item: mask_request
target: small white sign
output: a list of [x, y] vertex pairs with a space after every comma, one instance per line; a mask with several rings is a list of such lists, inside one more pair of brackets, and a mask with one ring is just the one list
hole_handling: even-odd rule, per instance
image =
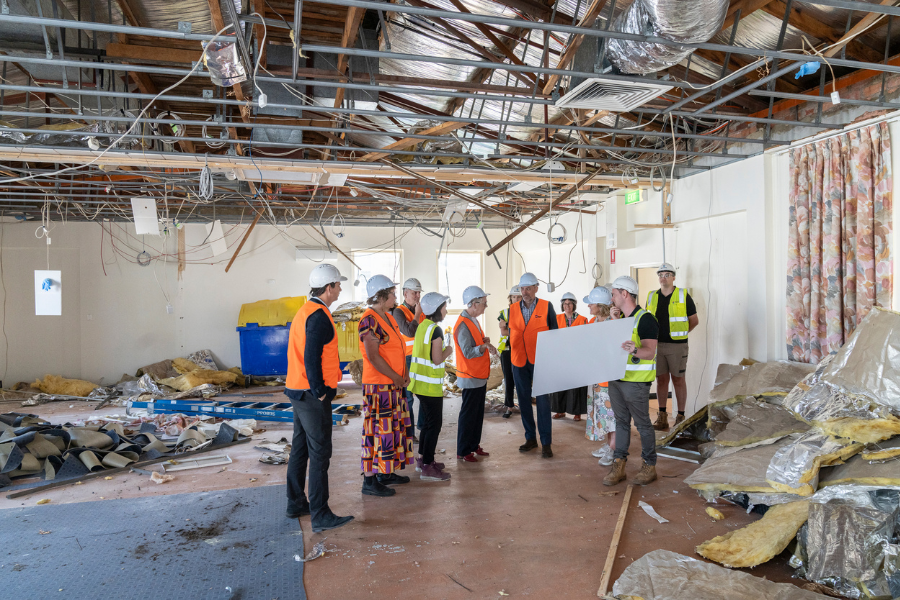
[[57, 316], [61, 315], [61, 301], [62, 297], [61, 278], [61, 271], [55, 270], [35, 270], [35, 314], [38, 316]]
[[541, 332], [538, 334], [532, 394], [536, 396], [620, 379], [624, 377], [628, 354], [621, 346], [625, 342], [630, 340], [634, 324], [634, 317]]
[[160, 236], [156, 202], [155, 198], [147, 197], [137, 197], [132, 199], [133, 214], [136, 232], [137, 235], [149, 235]]

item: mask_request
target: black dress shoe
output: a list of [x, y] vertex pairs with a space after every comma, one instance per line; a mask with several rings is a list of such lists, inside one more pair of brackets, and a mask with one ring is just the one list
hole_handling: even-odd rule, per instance
[[299, 518], [304, 516], [308, 516], [311, 514], [310, 510], [310, 506], [308, 502], [298, 505], [289, 502], [286, 511], [286, 518]]
[[537, 439], [528, 439], [525, 443], [519, 447], [519, 452], [526, 452], [534, 449], [538, 447]]
[[542, 455], [541, 453], [542, 458], [551, 458], [553, 457], [553, 453], [551, 447], [551, 445], [547, 444], [549, 445], [543, 445], [542, 448]]
[[378, 482], [384, 485], [390, 485], [405, 484], [410, 482], [410, 477], [406, 476], [398, 475], [395, 472], [390, 474], [384, 475], [380, 474], [376, 475]]
[[322, 520], [322, 522], [312, 525], [313, 532], [318, 533], [322, 531], [338, 528], [350, 522], [354, 519], [354, 516], [338, 516], [331, 514]]
[[364, 476], [364, 481], [362, 489], [362, 494], [382, 497], [393, 496], [397, 491], [380, 483], [375, 476]]

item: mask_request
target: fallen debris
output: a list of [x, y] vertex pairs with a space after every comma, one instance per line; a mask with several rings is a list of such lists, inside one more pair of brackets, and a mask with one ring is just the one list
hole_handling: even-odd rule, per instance
[[707, 507], [705, 510], [706, 514], [715, 520], [720, 521], [725, 519], [725, 515], [720, 511], [712, 507]]
[[266, 464], [273, 465], [284, 465], [288, 463], [288, 456], [281, 454], [264, 454], [259, 458], [259, 462]]
[[150, 479], [154, 482], [158, 484], [162, 484], [174, 480], [174, 476], [166, 474], [162, 474], [155, 471], [151, 473]]
[[301, 559], [299, 555], [295, 555], [294, 559], [299, 562], [308, 562], [320, 557], [325, 554], [325, 549], [324, 542], [320, 542], [316, 543], [309, 553], [305, 556], [307, 557]]
[[643, 501], [639, 501], [638, 506], [643, 509], [646, 514], [655, 519], [661, 524], [670, 522], [658, 514], [652, 506], [648, 504]]

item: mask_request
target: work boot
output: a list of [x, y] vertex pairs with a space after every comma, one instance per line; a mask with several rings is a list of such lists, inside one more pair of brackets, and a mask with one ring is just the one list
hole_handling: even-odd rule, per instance
[[676, 427], [685, 420], [685, 415], [683, 414], [677, 414], [674, 424], [675, 428]]
[[532, 438], [533, 439], [527, 439], [525, 443], [519, 447], [519, 451], [524, 453], [537, 448], [538, 444], [536, 439]]
[[308, 501], [298, 504], [288, 501], [286, 512], [286, 518], [298, 518], [310, 515], [310, 507]]
[[636, 485], [646, 485], [657, 479], [657, 473], [654, 465], [650, 465], [644, 462], [637, 476], [633, 479], [632, 483]]
[[351, 516], [345, 516], [341, 517], [333, 514], [331, 514], [325, 517], [320, 522], [312, 524], [313, 532], [318, 533], [322, 531], [338, 528], [352, 521], [355, 517]]
[[384, 475], [380, 474], [376, 475], [378, 482], [384, 485], [388, 485], [405, 484], [410, 482], [410, 477], [406, 476], [398, 475], [395, 472], [390, 474]]
[[382, 497], [393, 496], [397, 491], [380, 483], [375, 476], [364, 476], [364, 483], [362, 489], [362, 494]]
[[624, 480], [626, 478], [625, 473], [625, 468], [627, 460], [628, 459], [623, 458], [619, 459], [614, 459], [614, 460], [611, 470], [603, 480], [603, 484], [606, 486], [613, 486]]
[[546, 445], [542, 445], [542, 452], [541, 454], [542, 458], [553, 458], [553, 454], [550, 443]]
[[667, 414], [665, 411], [660, 411], [657, 418], [656, 422], [653, 424], [653, 428], [658, 431], [663, 431], [669, 429]]

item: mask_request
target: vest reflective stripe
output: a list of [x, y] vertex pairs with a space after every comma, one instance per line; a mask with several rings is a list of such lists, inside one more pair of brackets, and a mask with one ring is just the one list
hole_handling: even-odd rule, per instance
[[510, 318], [509, 323], [510, 333], [511, 359], [514, 366], [523, 367], [529, 362], [533, 364], [536, 352], [537, 337], [540, 332], [549, 330], [547, 323], [547, 317], [549, 309], [549, 303], [545, 300], [538, 299], [531, 317], [526, 325], [521, 309], [521, 302], [513, 304], [510, 308]]
[[[305, 365], [306, 322], [310, 316], [319, 310], [324, 311], [334, 327], [331, 313], [327, 307], [314, 301], [308, 301], [300, 308], [292, 321], [289, 335], [288, 354], [288, 368], [286, 380], [286, 389], [305, 390], [310, 388]], [[339, 362], [338, 335], [335, 327], [333, 340], [324, 346], [321, 359], [324, 384], [331, 388], [336, 388], [343, 375]]]
[[[509, 336], [501, 336], [499, 343], [497, 347], [498, 351], [501, 352], [505, 351], [507, 349], [509, 340]], [[508, 323], [509, 319], [509, 313], [508, 309], [501, 310], [501, 316], [502, 320]]]
[[453, 337], [455, 344], [455, 356], [457, 371], [457, 377], [461, 378], [476, 379], [488, 379], [490, 376], [490, 356], [487, 350], [480, 356], [471, 359], [467, 359], [462, 352], [458, 339], [458, 333], [461, 327], [466, 327], [473, 339], [476, 346], [484, 344], [483, 335], [479, 326], [469, 319], [460, 314], [453, 330]]
[[[639, 360], [637, 363], [631, 361], [635, 356], [629, 355], [626, 359], [626, 372], [621, 381], [636, 382], [651, 382], [655, 380], [656, 376], [656, 362], [655, 357], [651, 360]], [[638, 332], [640, 320], [650, 314], [650, 318], [654, 318], [649, 312], [640, 308], [634, 316], [635, 320], [632, 333], [632, 340], [637, 348], [642, 348], [641, 341]]]
[[[379, 355], [383, 358], [394, 372], [402, 376], [406, 371], [404, 348], [396, 322], [391, 314], [386, 314], [387, 322], [372, 309], [368, 308], [361, 317], [361, 321], [369, 316], [374, 317], [379, 326], [388, 334], [388, 340], [384, 343], [379, 345], [378, 350]], [[362, 384], [394, 385], [389, 377], [379, 372], [370, 361], [363, 342], [360, 339], [360, 351], [363, 357], [363, 369]]]
[[[408, 337], [401, 333], [399, 334], [405, 344], [405, 356], [411, 356], [412, 354], [415, 337]], [[397, 306], [399, 307], [404, 314], [407, 320], [411, 322], [415, 320], [414, 313], [407, 308], [404, 303]], [[417, 322], [422, 323], [424, 319], [424, 315], [421, 315]]]
[[[675, 287], [674, 291], [669, 300], [668, 309], [668, 316], [670, 335], [671, 339], [687, 338], [689, 330], [689, 325], [687, 313], [686, 296], [685, 290], [680, 288]], [[647, 306], [647, 311], [654, 315], [656, 315], [659, 290], [655, 290], [648, 293]]]
[[445, 372], [444, 363], [437, 365], [431, 360], [432, 350], [432, 336], [437, 324], [425, 318], [417, 329], [412, 352], [411, 358], [409, 391], [415, 394], [432, 397], [443, 397], [443, 383]]

